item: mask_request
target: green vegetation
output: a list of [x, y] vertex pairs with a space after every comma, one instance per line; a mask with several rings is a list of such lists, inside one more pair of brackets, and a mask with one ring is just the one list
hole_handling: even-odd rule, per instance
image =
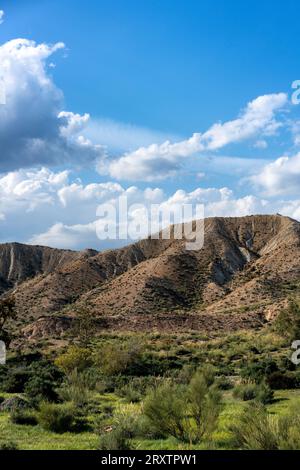
[[244, 331], [222, 336], [208, 336], [194, 332], [179, 334], [150, 333], [146, 335], [107, 333], [93, 337], [83, 343], [74, 338], [69, 346], [63, 346], [57, 351], [44, 342], [42, 346], [32, 344], [30, 349], [17, 354], [9, 353], [7, 365], [0, 367], [0, 449], [167, 449], [300, 449], [300, 371], [290, 360], [292, 353], [288, 337], [277, 330], [266, 327], [258, 331]]

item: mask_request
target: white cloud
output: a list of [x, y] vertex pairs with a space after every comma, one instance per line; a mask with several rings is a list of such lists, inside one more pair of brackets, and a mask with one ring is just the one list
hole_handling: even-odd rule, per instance
[[294, 156], [290, 157], [286, 156], [281, 157], [274, 161], [264, 166], [262, 170], [251, 178], [252, 182], [257, 186], [263, 190], [265, 194], [269, 196], [288, 195], [294, 194], [298, 195], [300, 190], [300, 152]]
[[223, 123], [214, 124], [206, 133], [195, 133], [189, 139], [173, 143], [167, 141], [162, 144], [153, 144], [147, 147], [141, 147], [133, 152], [125, 154], [119, 158], [113, 160], [105, 159], [99, 167], [99, 171], [103, 173], [107, 172], [110, 176], [119, 180], [125, 179], [132, 180], [140, 180], [151, 181], [159, 179], [164, 179], [174, 175], [182, 163], [183, 159], [200, 152], [209, 151], [215, 151], [231, 143], [237, 142], [262, 135], [273, 135], [281, 124], [275, 120], [275, 115], [287, 102], [287, 95], [282, 93], [259, 96], [247, 105], [241, 116], [234, 120]]
[[63, 111], [63, 94], [54, 84], [52, 78], [48, 75], [46, 65], [47, 59], [60, 49], [64, 48], [63, 42], [54, 45], [40, 44], [24, 39], [14, 39], [0, 46], [0, 57], [2, 80], [5, 91], [6, 104], [0, 107], [0, 171], [6, 171], [43, 164], [62, 164], [66, 162], [74, 162], [78, 164], [93, 161], [104, 153], [102, 147], [94, 145], [80, 134], [88, 123], [89, 115], [80, 115]]
[[[205, 204], [205, 216], [241, 216], [260, 213], [274, 213], [278, 212], [295, 218], [300, 219], [300, 199], [282, 201], [262, 199], [251, 194], [241, 197], [236, 197], [233, 191], [226, 187], [222, 188], [203, 188], [199, 187], [190, 192], [181, 189], [168, 196], [164, 192], [161, 188], [151, 188], [141, 189], [135, 186], [125, 188], [116, 182], [92, 183], [84, 185], [78, 180], [72, 181], [67, 171], [56, 172], [43, 168], [39, 170], [22, 170], [11, 172], [0, 178], [0, 228], [2, 241], [18, 241], [27, 243], [47, 245], [60, 248], [82, 249], [88, 247], [99, 249], [121, 246], [129, 241], [100, 241], [95, 234], [98, 221], [96, 210], [99, 205], [110, 203], [115, 207], [118, 214], [118, 204], [120, 196], [127, 196], [128, 204], [130, 211], [129, 217], [141, 225], [141, 235], [147, 236], [148, 222], [148, 216], [145, 212], [145, 207], [150, 212], [151, 204], [157, 204], [160, 209], [171, 209], [177, 213], [179, 207], [183, 204]], [[124, 226], [117, 221], [117, 226], [122, 231]]]
[[[227, 188], [218, 189], [214, 188], [203, 189], [198, 187], [195, 191], [189, 192], [179, 190], [169, 197], [165, 197], [162, 191], [158, 189], [154, 190], [157, 194], [156, 202], [161, 211], [173, 211], [176, 215], [182, 204], [204, 204], [206, 217], [239, 217], [254, 214], [281, 213], [300, 220], [300, 200], [290, 201], [270, 201], [250, 195], [244, 197], [236, 198], [231, 190]], [[62, 222], [54, 224], [44, 232], [33, 235], [28, 242], [35, 244], [41, 244], [64, 248], [80, 248], [91, 247], [101, 249], [121, 246], [133, 241], [132, 239], [122, 240], [106, 240], [100, 242], [96, 235], [96, 228], [100, 221], [92, 219], [88, 224], [66, 224]], [[144, 192], [134, 187], [122, 191], [119, 195], [129, 195], [129, 205], [134, 204], [135, 200], [138, 205], [132, 207], [129, 213], [129, 221], [141, 226], [140, 236], [145, 237], [149, 234], [148, 229], [150, 225], [150, 208], [151, 198]], [[118, 207], [118, 198], [112, 198], [108, 201]], [[115, 226], [122, 234], [125, 227], [116, 223]], [[162, 220], [164, 227], [168, 226], [168, 217]], [[110, 221], [114, 225], [114, 218]], [[158, 231], [154, 225], [154, 232]], [[72, 209], [72, 204], [68, 207]]]
[[3, 10], [0, 10], [0, 24], [2, 24], [4, 20], [4, 14], [5, 14]]

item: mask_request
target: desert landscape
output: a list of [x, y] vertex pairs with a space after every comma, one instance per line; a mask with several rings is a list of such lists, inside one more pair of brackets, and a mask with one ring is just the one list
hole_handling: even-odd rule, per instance
[[233, 218], [213, 218], [204, 220], [204, 247], [196, 251], [186, 251], [184, 240], [145, 239], [120, 249], [101, 252], [89, 249], [79, 252], [13, 243], [1, 245], [1, 295], [0, 300], [1, 334], [9, 346], [7, 364], [0, 369], [0, 412], [1, 446], [31, 449], [212, 449], [256, 448], [261, 449], [298, 448], [298, 433], [295, 429], [299, 416], [300, 375], [292, 359], [292, 343], [300, 333], [299, 281], [300, 263], [300, 222], [278, 215]]

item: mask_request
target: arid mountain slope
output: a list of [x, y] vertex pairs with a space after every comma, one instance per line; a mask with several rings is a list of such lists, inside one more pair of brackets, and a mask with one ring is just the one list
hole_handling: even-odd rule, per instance
[[94, 311], [95, 315], [106, 316], [123, 316], [125, 323], [131, 315], [151, 314], [152, 316], [160, 313], [171, 314], [183, 312], [196, 314], [227, 313], [231, 314], [239, 310], [246, 311], [262, 319], [273, 316], [286, 299], [285, 284], [300, 281], [300, 224], [290, 219], [279, 216], [256, 216], [240, 218], [215, 218], [205, 220], [205, 239], [204, 248], [198, 251], [185, 251], [185, 241], [173, 241], [160, 255], [143, 262], [116, 278], [85, 294], [79, 301]]
[[202, 329], [254, 327], [273, 317], [285, 303], [290, 290], [297, 290], [300, 283], [300, 223], [286, 217], [275, 216], [253, 216], [238, 218], [213, 218], [205, 220], [205, 240], [203, 249], [195, 251], [186, 251], [185, 240], [144, 240], [124, 248], [100, 253], [90, 250], [79, 253], [36, 247], [28, 247], [28, 260], [24, 254], [17, 257], [18, 262], [16, 270], [11, 270], [12, 256], [8, 257], [9, 248], [1, 248], [5, 254], [1, 267], [3, 289], [11, 286], [17, 301], [20, 322], [25, 325], [40, 317], [57, 316], [73, 317], [83, 307], [91, 312], [104, 327], [136, 329], [155, 328], [195, 328]]
[[52, 272], [56, 269], [78, 258], [80, 254], [67, 250], [59, 250], [46, 247], [25, 245], [17, 243], [9, 243], [0, 245], [0, 294], [29, 279], [41, 274], [48, 274]]

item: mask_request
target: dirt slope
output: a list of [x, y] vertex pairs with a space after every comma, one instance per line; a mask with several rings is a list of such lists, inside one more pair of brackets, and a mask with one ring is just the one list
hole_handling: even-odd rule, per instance
[[297, 289], [300, 282], [300, 223], [279, 215], [269, 216], [253, 216], [238, 218], [211, 218], [205, 220], [205, 240], [203, 249], [196, 251], [186, 251], [185, 240], [144, 240], [119, 250], [115, 250], [99, 253], [91, 250], [79, 253], [35, 247], [23, 248], [16, 264], [6, 245], [0, 247], [1, 259], [0, 270], [3, 288], [14, 285], [13, 291], [18, 304], [20, 322], [28, 324], [36, 319], [58, 312], [69, 317], [75, 316], [79, 308], [86, 308], [107, 327], [127, 329], [164, 328], [174, 329], [178, 328], [221, 329], [236, 329], [242, 327], [257, 327], [267, 320], [273, 318], [286, 302], [290, 289]]

